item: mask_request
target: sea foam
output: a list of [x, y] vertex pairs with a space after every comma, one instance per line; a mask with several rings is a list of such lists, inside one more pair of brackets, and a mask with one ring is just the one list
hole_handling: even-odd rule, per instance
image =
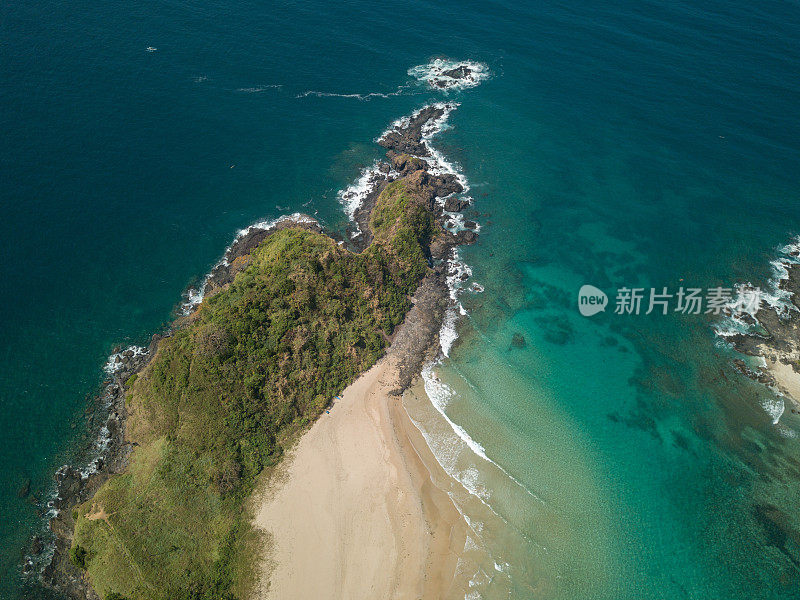
[[785, 410], [785, 403], [782, 397], [778, 396], [770, 398], [766, 398], [761, 401], [761, 404], [767, 414], [771, 417], [773, 425], [778, 423]]
[[785, 316], [798, 310], [792, 301], [792, 293], [783, 288], [782, 282], [788, 279], [790, 267], [800, 264], [800, 236], [796, 236], [790, 243], [777, 248], [777, 257], [770, 261], [772, 275], [767, 282], [765, 288], [759, 290], [750, 282], [735, 285], [733, 299], [726, 305], [724, 318], [714, 326], [715, 333], [723, 338], [741, 334], [750, 335], [757, 333], [756, 310], [748, 309], [753, 304], [749, 301], [753, 294], [758, 294], [760, 301], [759, 306], [762, 310], [765, 306], [775, 311], [778, 315]]
[[268, 84], [270, 85], [265, 85], [250, 87], [241, 87], [236, 89], [237, 92], [244, 93], [259, 93], [273, 89], [279, 89], [283, 87], [282, 84]]
[[344, 208], [345, 212], [359, 232], [358, 225], [354, 219], [356, 211], [361, 207], [369, 194], [375, 190], [375, 186], [382, 177], [382, 175], [378, 169], [378, 163], [376, 160], [372, 165], [363, 169], [358, 178], [355, 182], [337, 193], [337, 198]]
[[[493, 465], [531, 497], [541, 502], [540, 498], [489, 457], [481, 444], [472, 438], [462, 426], [454, 422], [446, 413], [446, 408], [456, 392], [440, 380], [434, 373], [434, 368], [441, 363], [441, 358], [448, 357], [453, 345], [458, 338], [457, 325], [459, 318], [468, 314], [465, 308], [459, 301], [459, 296], [466, 291], [481, 292], [484, 288], [475, 282], [465, 287], [465, 282], [471, 278], [473, 273], [471, 267], [462, 260], [458, 248], [453, 248], [446, 264], [447, 270], [446, 280], [451, 304], [445, 313], [439, 334], [440, 357], [424, 366], [422, 373], [425, 391], [433, 406], [465, 446], [475, 455]], [[468, 179], [459, 168], [432, 145], [432, 139], [439, 133], [449, 128], [449, 117], [461, 105], [456, 102], [438, 102], [395, 120], [376, 141], [394, 129], [407, 127], [420, 111], [432, 106], [443, 110], [440, 116], [427, 122], [420, 133], [429, 155], [423, 158], [428, 164], [428, 171], [435, 175], [453, 175], [462, 187], [461, 197], [473, 201], [469, 196], [462, 196], [470, 190]], [[479, 472], [475, 467], [459, 470], [455, 465], [461, 450], [457, 446], [434, 439], [416, 422], [440, 465], [470, 493], [497, 514], [487, 502], [491, 492], [479, 482]], [[353, 191], [351, 209], [353, 214], [357, 208], [356, 197], [365, 198], [369, 192], [367, 183], [370, 170], [378, 167], [374, 166], [363, 172], [357, 183], [347, 189]], [[446, 197], [438, 197], [436, 201], [443, 205]], [[443, 66], [437, 63], [436, 68]]]
[[[800, 264], [800, 236], [795, 236], [789, 243], [777, 248], [777, 257], [770, 261], [772, 273], [764, 289], [758, 289], [750, 282], [735, 285], [733, 298], [725, 307], [724, 316], [713, 328], [718, 338], [717, 345], [731, 349], [735, 349], [732, 344], [724, 343], [725, 339], [737, 335], [760, 336], [764, 333], [758, 321], [757, 315], [760, 310], [772, 310], [778, 315], [784, 317], [799, 310], [792, 301], [792, 292], [783, 288], [783, 282], [789, 278], [789, 269], [793, 266]], [[775, 396], [761, 400], [761, 406], [782, 435], [786, 436], [787, 428], [778, 423], [785, 412], [785, 403], [783, 397], [774, 389]], [[765, 359], [761, 356], [762, 368], [767, 366]], [[757, 296], [760, 302], [754, 304], [751, 300]]]
[[[436, 58], [425, 64], [413, 67], [407, 71], [409, 75], [433, 88], [445, 91], [450, 90], [461, 90], [475, 87], [491, 76], [488, 67], [485, 63], [470, 61], [457, 61], [444, 58]], [[454, 77], [446, 73], [463, 67], [468, 73], [463, 77]]]
[[316, 97], [323, 98], [335, 98], [356, 99], [360, 101], [368, 101], [374, 98], [389, 98], [395, 96], [403, 95], [409, 89], [408, 85], [397, 86], [396, 91], [388, 92], [349, 93], [323, 92], [324, 91], [309, 90], [297, 95], [296, 98]]
[[[363, 102], [378, 98], [383, 99], [404, 95], [414, 95], [422, 93], [419, 89], [419, 84], [423, 84], [428, 89], [432, 88], [446, 94], [452, 90], [463, 90], [476, 87], [489, 78], [491, 74], [487, 65], [477, 61], [436, 58], [427, 63], [410, 68], [406, 73], [416, 81], [397, 86], [394, 91], [352, 92], [335, 92], [315, 90], [307, 90], [294, 96], [298, 99], [311, 97], [353, 99]], [[456, 76], [452, 73], [447, 73], [463, 68], [464, 77]]]

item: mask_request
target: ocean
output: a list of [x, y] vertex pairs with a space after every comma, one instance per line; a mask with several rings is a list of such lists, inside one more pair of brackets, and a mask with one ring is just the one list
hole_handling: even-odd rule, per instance
[[[392, 121], [432, 101], [460, 103], [431, 143], [468, 181], [480, 240], [459, 254], [473, 274], [459, 297], [458, 339], [406, 397], [407, 406], [446, 469], [464, 485], [451, 493], [472, 529], [461, 569], [465, 597], [545, 599], [800, 598], [800, 419], [787, 410], [775, 413], [775, 395], [732, 371], [732, 350], [714, 332], [715, 314], [618, 314], [613, 310], [619, 289], [729, 288], [743, 281], [766, 287], [778, 248], [800, 232], [800, 81], [800, 4], [768, 0], [760, 3], [651, 1], [606, 3], [406, 2], [401, 6], [361, 2], [269, 4], [246, 2], [58, 3], [11, 0], [2, 7], [0, 114], [0, 224], [3, 315], [0, 321], [0, 598], [31, 597], [33, 581], [21, 571], [33, 535], [43, 535], [55, 469], [90, 456], [99, 425], [92, 416], [103, 365], [115, 346], [144, 343], [173, 317], [188, 287], [199, 284], [241, 227], [298, 211], [314, 215], [333, 230], [344, 230], [348, 217], [338, 195], [382, 154], [374, 140]], [[488, 76], [473, 88], [437, 92], [421, 78], [430, 62], [443, 57], [484, 65]], [[608, 309], [588, 318], [578, 312], [578, 289], [593, 284], [610, 296]]]

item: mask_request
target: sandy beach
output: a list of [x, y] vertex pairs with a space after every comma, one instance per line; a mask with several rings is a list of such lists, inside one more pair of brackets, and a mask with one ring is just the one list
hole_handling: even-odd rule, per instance
[[769, 351], [769, 349], [765, 349], [764, 357], [767, 370], [774, 378], [777, 388], [794, 403], [794, 406], [800, 406], [800, 374], [795, 371], [791, 364], [787, 364], [773, 356]]
[[397, 388], [398, 370], [391, 353], [359, 378], [298, 442], [268, 485], [256, 513], [255, 524], [268, 534], [264, 573], [255, 595], [259, 600], [325, 598], [367, 599], [446, 598], [454, 594], [452, 586], [458, 560], [466, 539], [466, 525], [448, 495], [432, 482], [445, 475], [406, 413], [401, 398], [388, 393]]

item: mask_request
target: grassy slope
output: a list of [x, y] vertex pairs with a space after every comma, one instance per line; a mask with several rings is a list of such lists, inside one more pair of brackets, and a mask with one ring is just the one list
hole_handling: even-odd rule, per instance
[[155, 357], [129, 388], [128, 436], [138, 444], [127, 472], [111, 479], [90, 502], [80, 508], [74, 543], [87, 551], [86, 566], [93, 585], [102, 596], [114, 591], [135, 600], [243, 598], [251, 578], [256, 538], [242, 509], [260, 471], [280, 458], [280, 437], [316, 419], [330, 400], [382, 355], [389, 336], [411, 306], [408, 299], [427, 270], [426, 248], [436, 228], [432, 216], [400, 180], [386, 187], [373, 213], [374, 243], [359, 255], [338, 247], [329, 237], [299, 229], [287, 229], [271, 235], [256, 250], [248, 267], [237, 275], [231, 286], [203, 302], [195, 319], [161, 342]]

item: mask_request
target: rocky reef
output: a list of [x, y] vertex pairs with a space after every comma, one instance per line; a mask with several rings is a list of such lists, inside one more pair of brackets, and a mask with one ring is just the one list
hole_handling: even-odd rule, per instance
[[[462, 212], [470, 206], [470, 202], [457, 196], [465, 190], [455, 173], [435, 173], [428, 159], [431, 155], [431, 151], [425, 139], [456, 105], [449, 104], [433, 104], [420, 109], [407, 118], [401, 119], [378, 140], [378, 144], [387, 149], [386, 155], [387, 161], [379, 163], [370, 175], [369, 191], [354, 213], [355, 230], [351, 231], [351, 235], [361, 249], [371, 242], [368, 220], [379, 195], [388, 184], [403, 177], [408, 185], [426, 200], [429, 209], [441, 224], [446, 225], [453, 214]], [[478, 239], [473, 227], [452, 233], [454, 244], [472, 244]]]
[[[770, 294], [773, 302], [763, 303], [755, 313], [739, 312], [732, 315], [740, 326], [741, 332], [726, 336], [726, 340], [740, 353], [758, 359], [755, 364], [737, 358], [733, 364], [740, 373], [768, 387], [790, 404], [789, 408], [794, 414], [800, 410], [800, 264], [788, 260], [775, 262], [784, 273], [777, 279], [774, 292]], [[800, 254], [797, 249], [787, 249], [788, 259], [796, 259]], [[739, 293], [755, 293], [752, 288], [746, 287]]]
[[438, 90], [462, 89], [476, 86], [488, 76], [486, 64], [467, 61], [453, 61], [446, 58], [436, 58], [426, 65], [412, 70], [432, 88]]

